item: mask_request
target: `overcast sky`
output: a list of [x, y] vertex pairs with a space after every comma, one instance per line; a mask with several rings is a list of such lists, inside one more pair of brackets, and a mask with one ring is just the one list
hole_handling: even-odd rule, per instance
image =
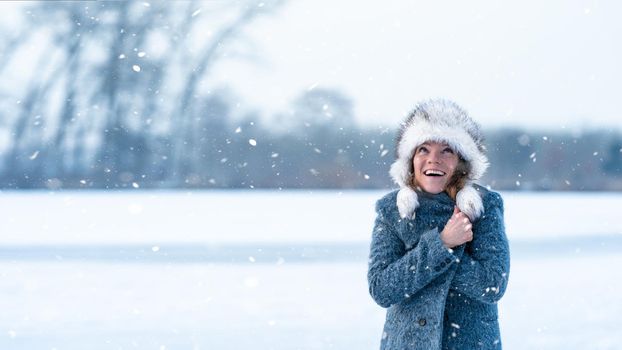
[[[247, 49], [252, 42], [252, 59], [223, 59], [213, 70], [213, 86], [228, 84], [244, 105], [267, 116], [286, 111], [294, 99], [310, 87], [337, 88], [353, 100], [358, 121], [367, 125], [396, 126], [417, 101], [434, 96], [453, 99], [467, 109], [484, 127], [513, 126], [549, 128], [621, 127], [622, 113], [619, 106], [622, 100], [622, 44], [622, 1], [549, 0], [493, 1], [429, 1], [291, 0], [272, 15], [261, 17], [248, 26], [243, 36], [227, 48], [233, 52], [237, 46]], [[4, 2], [1, 8], [2, 28], [11, 28], [12, 10], [24, 2], [13, 2], [14, 7]]]
[[354, 100], [358, 119], [365, 124], [395, 125], [420, 99], [440, 96], [453, 99], [462, 105], [485, 126], [511, 126], [562, 128], [621, 126], [622, 38], [622, 2], [616, 1], [422, 1], [298, 0], [289, 2], [274, 15], [261, 18], [247, 29], [246, 34], [251, 37], [262, 60], [257, 62], [239, 61], [223, 63], [217, 71], [221, 81], [228, 81], [240, 95], [269, 114], [287, 108], [292, 99], [311, 85], [339, 89]]

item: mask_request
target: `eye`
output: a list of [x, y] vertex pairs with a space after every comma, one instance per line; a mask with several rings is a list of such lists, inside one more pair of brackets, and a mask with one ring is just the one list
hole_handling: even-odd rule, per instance
[[428, 151], [428, 150], [425, 146], [421, 146], [418, 150], [417, 153], [425, 153], [423, 152], [427, 153]]
[[448, 147], [444, 149], [443, 152], [449, 153], [453, 154], [455, 152], [450, 148]]

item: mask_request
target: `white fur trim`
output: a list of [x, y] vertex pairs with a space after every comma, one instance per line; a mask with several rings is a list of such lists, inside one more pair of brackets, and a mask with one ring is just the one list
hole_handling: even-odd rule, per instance
[[408, 180], [412, 174], [410, 173], [409, 160], [405, 158], [400, 157], [391, 165], [389, 173], [394, 182], [400, 186], [401, 188], [408, 187], [407, 184]]
[[403, 187], [398, 191], [396, 203], [397, 203], [398, 210], [402, 219], [408, 218], [409, 219], [414, 219], [415, 217], [416, 208], [419, 206], [418, 197], [415, 191], [408, 187]]
[[482, 199], [479, 193], [471, 184], [468, 184], [458, 192], [456, 198], [456, 204], [460, 210], [462, 212], [467, 215], [472, 222], [479, 218], [484, 211]]

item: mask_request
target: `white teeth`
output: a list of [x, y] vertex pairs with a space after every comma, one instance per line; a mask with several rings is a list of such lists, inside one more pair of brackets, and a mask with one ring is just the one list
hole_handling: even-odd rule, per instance
[[423, 173], [426, 175], [438, 175], [442, 176], [446, 174], [445, 173], [441, 171], [437, 170], [427, 170]]

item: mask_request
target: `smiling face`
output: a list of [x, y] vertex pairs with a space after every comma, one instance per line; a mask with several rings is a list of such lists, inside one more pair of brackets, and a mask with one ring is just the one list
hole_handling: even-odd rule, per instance
[[459, 160], [458, 154], [446, 144], [430, 141], [428, 141], [417, 147], [413, 157], [413, 171], [416, 184], [424, 191], [429, 193], [436, 194], [443, 192], [451, 179], [458, 164]]

